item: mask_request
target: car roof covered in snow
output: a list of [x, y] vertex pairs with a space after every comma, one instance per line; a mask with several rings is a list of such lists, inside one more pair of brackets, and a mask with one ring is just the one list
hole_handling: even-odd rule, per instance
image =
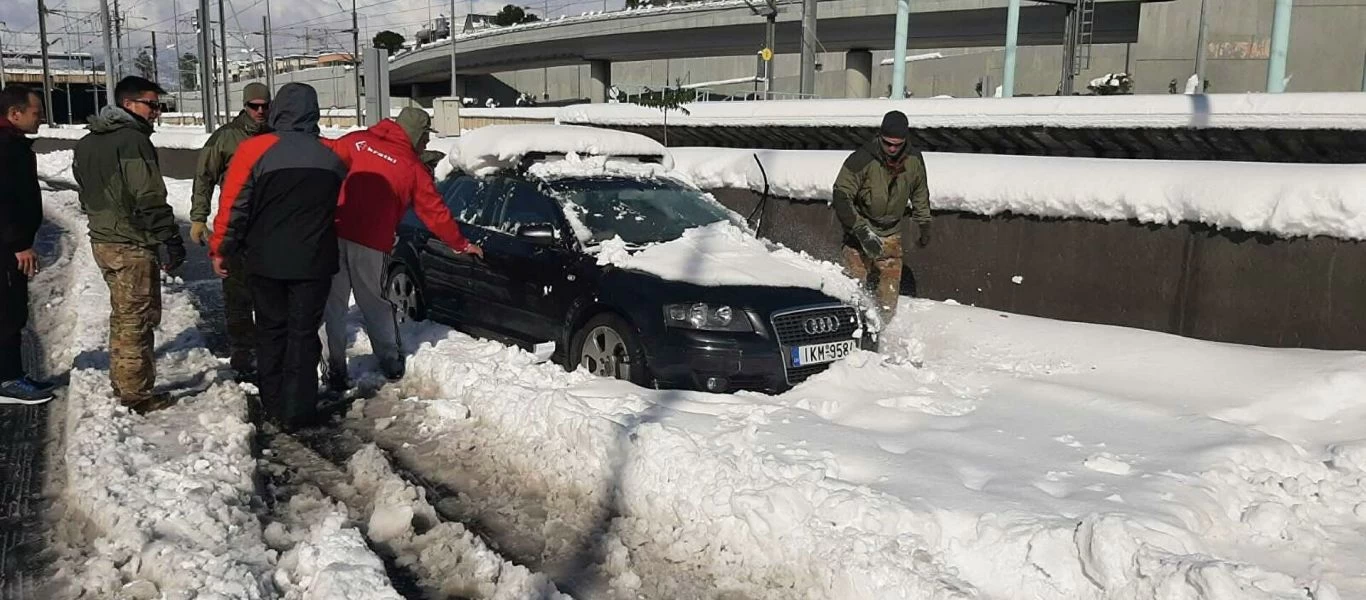
[[463, 135], [448, 154], [447, 161], [452, 169], [475, 175], [487, 175], [521, 166], [524, 160], [552, 156], [632, 158], [663, 163], [670, 158], [665, 147], [652, 139], [638, 134], [591, 127], [560, 125], [507, 125], [479, 128]]

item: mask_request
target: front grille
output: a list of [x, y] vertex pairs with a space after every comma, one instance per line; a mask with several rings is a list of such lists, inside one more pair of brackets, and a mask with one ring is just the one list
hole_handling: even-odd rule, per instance
[[[793, 347], [847, 340], [852, 339], [861, 326], [855, 307], [839, 305], [830, 305], [791, 311], [777, 314], [772, 317], [771, 322], [783, 356], [783, 363], [789, 385], [796, 385], [829, 368], [830, 364], [792, 367], [787, 357]], [[810, 320], [825, 325], [818, 327], [807, 327]], [[835, 327], [830, 330], [827, 319], [834, 317]]]

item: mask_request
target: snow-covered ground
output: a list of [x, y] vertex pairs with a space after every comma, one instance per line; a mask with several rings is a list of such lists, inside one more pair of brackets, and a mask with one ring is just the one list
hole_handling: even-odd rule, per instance
[[[1323, 235], [1343, 239], [1366, 240], [1366, 170], [1358, 165], [1256, 163], [1016, 156], [974, 154], [924, 153], [933, 207], [989, 215], [1007, 212], [1024, 215], [1112, 220], [1134, 219], [1146, 223], [1166, 224], [1188, 222], [1289, 237]], [[849, 151], [753, 150], [714, 148], [671, 148], [674, 168], [701, 187], [764, 190], [766, 177], [771, 193], [777, 197], [828, 201], [841, 166]]]
[[[705, 102], [686, 105], [687, 111], [670, 110], [667, 124], [677, 126], [720, 126], [733, 127], [776, 126], [843, 127], [848, 126], [877, 127], [886, 111], [899, 110], [907, 114], [911, 127], [968, 127], [972, 128], [1036, 126], [1078, 128], [1146, 127], [1159, 128], [1207, 128], [1366, 129], [1366, 95], [1358, 93], [1301, 93], [1293, 94], [1128, 95], [1122, 96], [1048, 96], [1044, 97], [878, 100], [807, 100], [744, 102]], [[565, 107], [558, 115], [558, 123], [607, 126], [655, 126], [664, 123], [664, 111], [632, 104], [582, 104]]]

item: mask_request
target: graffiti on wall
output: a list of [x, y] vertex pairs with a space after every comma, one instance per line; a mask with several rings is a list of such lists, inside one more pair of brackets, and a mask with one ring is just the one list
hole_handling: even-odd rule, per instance
[[1264, 60], [1270, 58], [1270, 40], [1266, 38], [1236, 41], [1208, 42], [1207, 47], [1207, 57], [1214, 59], [1243, 59]]

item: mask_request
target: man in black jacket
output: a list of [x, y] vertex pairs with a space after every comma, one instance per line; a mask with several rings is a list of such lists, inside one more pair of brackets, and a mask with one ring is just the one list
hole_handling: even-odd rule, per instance
[[246, 267], [257, 317], [258, 372], [261, 402], [269, 418], [285, 431], [291, 431], [317, 420], [318, 366], [321, 353], [319, 330], [332, 279], [339, 269], [338, 245], [334, 223], [339, 194], [349, 164], [332, 149], [337, 143], [319, 138], [319, 110], [316, 91], [306, 84], [288, 83], [279, 90], [269, 119], [272, 132], [244, 140], [233, 156], [222, 184], [222, 194], [210, 244], [214, 267], [220, 277], [228, 277], [228, 264]]
[[0, 404], [39, 404], [52, 398], [52, 386], [25, 376], [21, 360], [22, 332], [27, 323], [28, 311], [27, 282], [39, 271], [38, 258], [32, 246], [42, 219], [41, 197], [32, 142], [24, 135], [37, 133], [44, 112], [38, 92], [21, 86], [7, 86], [0, 94]]

